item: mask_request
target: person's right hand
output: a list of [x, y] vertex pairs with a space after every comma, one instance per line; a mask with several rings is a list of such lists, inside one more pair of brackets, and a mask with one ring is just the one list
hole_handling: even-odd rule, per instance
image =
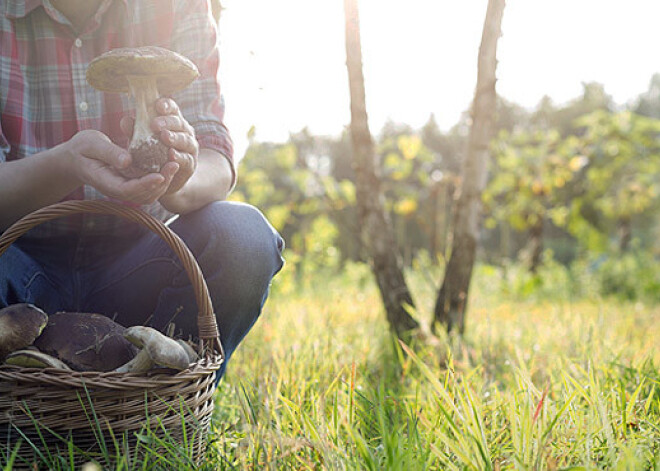
[[106, 196], [112, 198], [139, 204], [150, 204], [156, 201], [164, 194], [178, 169], [178, 164], [174, 162], [169, 162], [163, 166], [160, 173], [152, 173], [136, 179], [128, 179], [120, 175], [116, 170], [128, 167], [132, 161], [128, 152], [115, 144], [103, 133], [95, 130], [85, 130], [79, 132], [64, 144], [73, 173], [81, 184], [86, 184], [93, 187]]

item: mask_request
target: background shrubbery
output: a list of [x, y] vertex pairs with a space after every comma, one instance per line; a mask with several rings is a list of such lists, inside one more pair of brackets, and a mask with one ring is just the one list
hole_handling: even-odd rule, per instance
[[[498, 103], [497, 137], [493, 142], [488, 185], [483, 197], [484, 211], [479, 263], [493, 274], [492, 281], [502, 292], [524, 299], [558, 296], [569, 298], [608, 296], [629, 300], [657, 301], [660, 296], [659, 241], [660, 146], [660, 74], [652, 78], [649, 89], [628, 105], [615, 104], [599, 83], [584, 84], [583, 95], [561, 107], [544, 98], [532, 112], [501, 99]], [[279, 280], [289, 291], [304, 287], [310, 275], [321, 270], [335, 274], [367, 259], [359, 237], [351, 149], [346, 132], [340, 136], [314, 136], [306, 129], [294, 134], [284, 143], [258, 142], [254, 128], [250, 134], [250, 145], [241, 166], [239, 183], [232, 198], [247, 201], [261, 208], [287, 241], [287, 268]], [[408, 270], [419, 264], [432, 266], [444, 264], [450, 244], [454, 199], [469, 120], [467, 113], [449, 132], [440, 131], [433, 117], [420, 129], [394, 123], [387, 124], [376, 139], [385, 193], [385, 205], [391, 216], [400, 251]]]

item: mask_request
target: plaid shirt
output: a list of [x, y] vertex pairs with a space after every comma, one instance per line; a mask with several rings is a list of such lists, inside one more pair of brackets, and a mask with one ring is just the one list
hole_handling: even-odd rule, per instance
[[[172, 97], [179, 105], [184, 116], [194, 128], [200, 147], [216, 150], [232, 161], [232, 142], [223, 123], [224, 106], [217, 79], [219, 60], [216, 29], [206, 0], [103, 0], [97, 12], [80, 33], [75, 32], [69, 21], [46, 0], [0, 0], [0, 162], [25, 158], [66, 141], [81, 130], [95, 129], [105, 133], [114, 143], [126, 149], [129, 141], [118, 126], [122, 116], [134, 113], [134, 106], [126, 94], [104, 93], [94, 89], [86, 83], [86, 69], [93, 58], [113, 48], [155, 45], [176, 51], [192, 60], [199, 68], [200, 76], [192, 85]], [[140, 231], [134, 224], [109, 216], [80, 215], [43, 224], [30, 232], [29, 237], [53, 237], [77, 235], [81, 241], [105, 234], [112, 234], [120, 238], [130, 238]], [[66, 199], [107, 199], [93, 188], [85, 186], [68, 195]], [[172, 215], [156, 203], [142, 208], [163, 221]]]

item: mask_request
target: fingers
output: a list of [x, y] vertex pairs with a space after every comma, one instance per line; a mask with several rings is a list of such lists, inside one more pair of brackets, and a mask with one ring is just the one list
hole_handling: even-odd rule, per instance
[[131, 202], [142, 205], [154, 203], [166, 189], [166, 178], [161, 174], [152, 173], [137, 179], [124, 179], [113, 188], [116, 193], [115, 198]]
[[155, 118], [152, 122], [152, 128], [155, 132], [159, 132], [163, 130], [167, 130], [179, 132], [185, 132], [194, 135], [194, 131], [191, 125], [180, 115], [169, 115], [167, 116], [160, 116]]
[[156, 103], [156, 110], [159, 114], [164, 115], [175, 115], [179, 114], [179, 108], [176, 102], [170, 98], [163, 97], [158, 99]]
[[167, 192], [170, 185], [179, 168], [178, 164], [174, 162], [167, 162], [161, 169], [161, 173], [152, 173], [137, 179], [122, 179], [123, 181], [117, 183], [113, 188], [116, 193], [116, 198], [142, 205], [154, 203], [156, 201]]
[[[165, 186], [166, 181], [166, 177], [161, 174], [153, 173], [137, 179], [127, 179], [119, 174], [112, 168], [100, 161], [92, 159], [85, 159], [80, 162], [81, 170], [85, 175], [84, 179], [85, 183], [95, 188], [103, 194], [109, 197], [126, 201], [131, 201], [140, 204], [146, 204], [150, 203], [152, 199], [156, 199], [159, 190], [164, 191], [161, 187]], [[152, 198], [152, 193], [155, 194]]]
[[168, 110], [169, 114], [162, 115], [154, 118], [151, 124], [152, 129], [159, 134], [161, 141], [165, 144], [181, 152], [186, 152], [196, 156], [199, 150], [194, 130], [190, 124], [182, 117], [175, 102], [170, 99], [162, 98], [158, 100], [156, 107], [158, 111]]
[[166, 193], [179, 169], [179, 164], [175, 162], [168, 162], [162, 168], [160, 173], [151, 173], [139, 178], [129, 179], [122, 176], [111, 167], [100, 161], [92, 159], [83, 159], [81, 163], [81, 171], [85, 176], [84, 181], [95, 188], [103, 194], [109, 197], [142, 205], [153, 203]]
[[194, 136], [184, 132], [174, 132], [167, 130], [160, 131], [160, 138], [163, 143], [180, 152], [188, 153], [193, 155], [197, 155], [199, 150], [198, 147], [198, 143]]
[[177, 104], [172, 99], [166, 98], [160, 98], [156, 104], [156, 109], [161, 115], [153, 119], [151, 126], [154, 132], [160, 133], [161, 138], [164, 143], [185, 152], [197, 152], [197, 144], [194, 129], [181, 114]]
[[193, 174], [196, 168], [196, 160], [190, 153], [180, 152], [174, 149], [170, 149], [170, 155], [171, 163], [176, 163], [178, 166], [178, 171], [174, 176], [165, 194], [171, 194], [179, 191]]
[[100, 132], [89, 130], [80, 132], [73, 137], [70, 142], [73, 147], [75, 154], [104, 163], [109, 166], [119, 169], [129, 167], [131, 160], [130, 156], [126, 150], [112, 143], [106, 135]]
[[[153, 131], [158, 134], [161, 141], [170, 148], [169, 155], [170, 163], [176, 164], [177, 168], [171, 179], [165, 194], [172, 194], [181, 189], [195, 172], [199, 148], [194, 129], [182, 115], [178, 106], [175, 101], [169, 98], [160, 98], [155, 105], [158, 116], [154, 118], [150, 124]], [[160, 171], [165, 174], [164, 168]]]

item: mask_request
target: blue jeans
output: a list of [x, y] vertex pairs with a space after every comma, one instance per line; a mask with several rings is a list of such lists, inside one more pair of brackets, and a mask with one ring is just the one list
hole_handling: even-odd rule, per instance
[[[111, 317], [124, 326], [150, 325], [163, 331], [171, 321], [175, 324], [176, 332], [185, 337], [198, 335], [196, 320], [198, 311], [191, 284], [179, 261], [169, 247], [155, 234], [147, 231], [137, 239], [128, 241], [105, 237], [94, 241], [99, 250], [94, 262], [79, 266], [74, 262], [78, 238], [35, 242], [28, 238], [19, 239], [0, 258], [0, 307], [22, 302], [33, 303], [50, 314], [60, 311], [100, 313]], [[227, 361], [259, 316], [268, 295], [271, 280], [284, 264], [281, 255], [284, 245], [282, 239], [257, 209], [243, 203], [217, 202], [175, 220], [169, 227], [181, 237], [198, 261], [208, 285], [226, 358], [219, 372], [218, 379], [224, 374]]]

